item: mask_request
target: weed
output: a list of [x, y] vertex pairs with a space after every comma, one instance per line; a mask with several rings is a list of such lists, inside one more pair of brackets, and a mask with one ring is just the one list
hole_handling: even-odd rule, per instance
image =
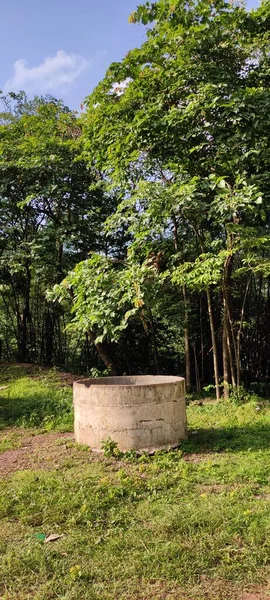
[[109, 437], [101, 442], [101, 447], [103, 452], [106, 457], [119, 457], [120, 453], [117, 443]]

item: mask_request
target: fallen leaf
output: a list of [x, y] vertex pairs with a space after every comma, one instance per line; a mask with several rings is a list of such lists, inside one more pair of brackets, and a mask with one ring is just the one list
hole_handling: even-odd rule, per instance
[[52, 534], [48, 536], [47, 536], [45, 540], [44, 539], [44, 543], [52, 542], [58, 540], [58, 539], [63, 537], [63, 535], [61, 534]]

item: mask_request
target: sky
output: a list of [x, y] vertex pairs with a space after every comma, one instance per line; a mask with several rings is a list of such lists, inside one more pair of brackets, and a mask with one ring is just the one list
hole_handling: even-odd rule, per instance
[[29, 95], [49, 93], [63, 99], [72, 108], [78, 110], [85, 97], [91, 93], [95, 86], [103, 77], [111, 62], [120, 60], [129, 50], [143, 42], [146, 28], [128, 23], [128, 17], [139, 2], [135, 0], [44, 0], [0, 0], [0, 89], [7, 91], [25, 90]]
[[[4, 92], [24, 90], [31, 97], [35, 94], [51, 94], [64, 100], [72, 109], [79, 110], [84, 98], [91, 93], [95, 86], [103, 77], [111, 62], [121, 60], [129, 50], [141, 44], [145, 38], [145, 27], [128, 23], [128, 16], [136, 7], [138, 0], [43, 0], [0, 0], [0, 87]], [[249, 0], [248, 7], [257, 4], [257, 0]]]

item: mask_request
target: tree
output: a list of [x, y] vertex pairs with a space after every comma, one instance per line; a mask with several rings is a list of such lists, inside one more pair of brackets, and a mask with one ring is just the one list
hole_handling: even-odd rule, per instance
[[[267, 380], [270, 370], [269, 344], [270, 320], [269, 220], [270, 212], [269, 189], [269, 2], [264, 2], [257, 10], [247, 11], [244, 6], [219, 0], [211, 1], [158, 0], [138, 7], [129, 20], [149, 25], [146, 42], [139, 48], [131, 50], [121, 62], [112, 64], [103, 80], [86, 102], [86, 113], [79, 117], [54, 98], [37, 98], [29, 102], [24, 94], [3, 96], [0, 133], [0, 225], [1, 229], [0, 320], [3, 330], [2, 352], [9, 357], [13, 355], [16, 342], [21, 360], [31, 360], [85, 369], [104, 365], [113, 372], [169, 372], [186, 374], [188, 390], [195, 385], [198, 391], [206, 384], [214, 384], [216, 395], [228, 397], [230, 389]], [[144, 304], [136, 306], [134, 287], [139, 280]], [[53, 302], [53, 298], [62, 297], [67, 284], [69, 301]], [[55, 291], [47, 297], [45, 291], [55, 285]]]
[[[219, 398], [219, 357], [217, 320], [223, 323], [223, 374], [225, 391], [230, 381], [241, 384], [240, 350], [250, 275], [244, 265], [246, 257], [244, 248], [251, 234], [258, 251], [257, 256], [269, 252], [268, 224], [269, 220], [269, 154], [266, 150], [269, 142], [269, 76], [268, 71], [269, 35], [269, 3], [263, 3], [259, 9], [249, 12], [241, 5], [222, 1], [194, 2], [160, 0], [139, 7], [130, 18], [132, 22], [151, 23], [147, 40], [140, 48], [130, 51], [122, 62], [112, 64], [103, 80], [88, 99], [83, 131], [85, 154], [89, 163], [101, 169], [110, 188], [121, 188], [127, 203], [133, 197], [134, 215], [149, 215], [149, 204], [151, 213], [157, 212], [160, 226], [163, 230], [163, 243], [169, 235], [175, 236], [176, 245], [188, 235], [193, 239], [190, 258], [185, 251], [191, 246], [186, 244], [179, 261], [183, 264], [181, 285], [188, 286], [190, 279], [190, 270], [186, 269], [185, 263], [193, 263], [194, 276], [198, 276], [198, 259], [203, 273], [211, 333], [216, 394]], [[210, 254], [218, 263], [223, 259], [218, 281], [212, 283], [212, 273], [207, 284], [209, 261], [198, 258]], [[186, 200], [180, 198], [183, 187], [192, 185], [195, 177], [197, 190]], [[240, 300], [234, 282], [241, 273], [243, 291]], [[137, 207], [143, 187], [147, 209]], [[156, 237], [150, 233], [147, 246], [156, 245]], [[173, 195], [175, 203], [169, 217], [168, 210]], [[128, 226], [130, 214], [122, 219]], [[217, 304], [221, 289], [223, 301]], [[137, 228], [131, 234], [138, 238]], [[180, 268], [176, 265], [175, 279]], [[158, 187], [158, 195], [151, 194]], [[218, 311], [212, 306], [215, 301]], [[123, 212], [122, 203], [118, 211]]]
[[113, 199], [102, 191], [102, 182], [95, 184], [95, 174], [89, 171], [80, 156], [80, 144], [81, 128], [77, 116], [60, 103], [51, 99], [36, 99], [30, 103], [23, 99], [15, 97], [16, 104], [12, 113], [0, 130], [0, 147], [1, 151], [0, 170], [1, 272], [3, 309], [7, 314], [17, 341], [17, 357], [20, 361], [37, 360], [49, 364], [53, 361], [60, 361], [64, 350], [61, 346], [61, 312], [45, 300], [46, 287], [60, 281], [68, 270], [91, 251], [106, 248], [102, 238], [102, 222], [111, 211]]
[[71, 300], [72, 304], [71, 311], [74, 316], [71, 321], [69, 327], [73, 330], [88, 334], [91, 340], [95, 343], [101, 359], [111, 374], [117, 375], [120, 371], [109, 347], [109, 343], [118, 341], [122, 332], [127, 328], [130, 319], [139, 316], [146, 327], [149, 321], [152, 332], [156, 367], [158, 371], [158, 360], [152, 314], [152, 309], [156, 300], [158, 284], [157, 270], [154, 265], [135, 263], [132, 256], [125, 262], [114, 260], [94, 253], [89, 259], [78, 264], [59, 285], [56, 285], [48, 295], [50, 299], [60, 301]]

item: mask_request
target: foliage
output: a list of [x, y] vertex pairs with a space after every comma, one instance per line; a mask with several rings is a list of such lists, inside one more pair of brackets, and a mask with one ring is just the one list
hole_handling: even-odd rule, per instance
[[65, 315], [45, 301], [45, 288], [62, 279], [69, 268], [86, 256], [90, 249], [102, 249], [102, 222], [111, 211], [111, 200], [99, 189], [90, 189], [95, 177], [80, 159], [80, 126], [76, 115], [64, 107], [63, 103], [41, 98], [30, 102], [17, 100], [15, 107], [15, 117], [1, 127], [0, 138], [0, 173], [1, 255], [0, 266], [1, 288], [1, 312], [5, 326], [3, 331], [4, 343], [7, 349], [17, 343], [17, 356], [22, 362], [31, 360], [49, 364], [66, 361], [70, 343], [63, 335], [65, 324]]
[[173, 373], [185, 375], [188, 391], [199, 392], [206, 385], [215, 385], [216, 397], [255, 384], [266, 384], [269, 373], [270, 280], [269, 275], [270, 223], [269, 138], [269, 1], [250, 11], [243, 4], [221, 0], [205, 1], [159, 0], [155, 3], [147, 2], [132, 13], [129, 21], [147, 26], [147, 39], [139, 48], [131, 49], [122, 61], [111, 65], [104, 78], [86, 100], [86, 110], [80, 117], [53, 97], [28, 99], [24, 93], [1, 96], [2, 106], [0, 140], [0, 322], [1, 326], [0, 357], [60, 366], [82, 372], [131, 373]]
[[53, 291], [48, 293], [49, 299], [57, 299], [61, 301], [65, 298], [72, 298], [72, 313], [75, 315], [69, 326], [83, 332], [94, 331], [96, 342], [102, 342], [105, 336], [112, 341], [116, 341], [121, 333], [128, 325], [128, 320], [140, 312], [144, 316], [148, 306], [155, 296], [155, 270], [146, 264], [139, 264], [128, 260], [124, 263], [106, 258], [100, 255], [92, 254], [91, 258], [76, 265], [74, 271], [69, 273], [60, 285], [54, 287]]
[[[108, 220], [108, 230], [124, 227], [129, 234], [134, 254], [143, 259], [158, 249], [166, 256], [168, 274], [178, 290], [183, 288], [185, 332], [186, 364], [191, 362], [190, 354], [194, 339], [189, 311], [193, 301], [186, 294], [206, 294], [213, 353], [213, 366], [217, 396], [220, 381], [219, 370], [222, 357], [226, 391], [230, 382], [239, 387], [244, 373], [243, 358], [248, 353], [242, 346], [248, 311], [252, 322], [249, 288], [259, 288], [260, 299], [255, 298], [255, 302], [267, 304], [269, 245], [269, 188], [268, 135], [269, 107], [267, 54], [269, 47], [269, 2], [249, 13], [242, 5], [221, 1], [208, 3], [159, 0], [156, 4], [147, 3], [132, 13], [131, 22], [151, 23], [146, 42], [139, 48], [130, 51], [122, 61], [111, 65], [105, 77], [87, 101], [87, 112], [83, 119], [84, 156], [90, 165], [97, 164], [104, 174], [109, 190], [122, 189], [123, 198], [114, 216]], [[223, 339], [216, 334], [223, 329]], [[118, 88], [114, 82], [125, 82]], [[204, 346], [205, 333], [200, 342]]]

